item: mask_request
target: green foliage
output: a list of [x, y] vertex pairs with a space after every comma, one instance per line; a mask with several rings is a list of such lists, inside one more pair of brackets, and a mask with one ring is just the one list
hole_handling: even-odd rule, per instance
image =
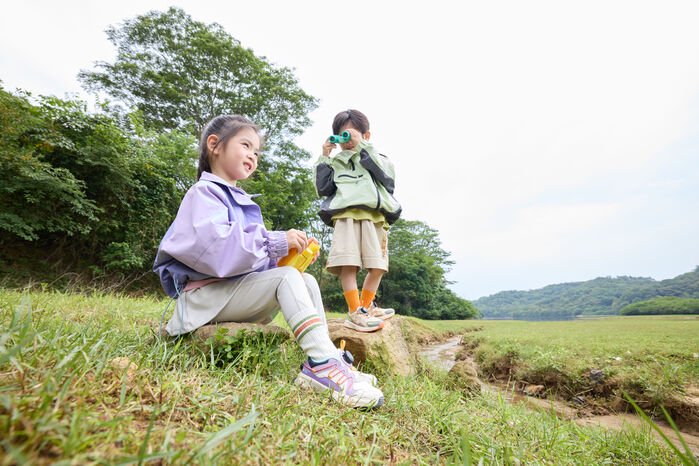
[[107, 30], [108, 39], [116, 47], [117, 55], [114, 63], [96, 62], [97, 71], [82, 71], [79, 76], [85, 87], [93, 91], [102, 91], [129, 107], [138, 108], [143, 114], [146, 127], [157, 130], [184, 129], [197, 137], [209, 119], [221, 114], [245, 114], [267, 131], [270, 138], [277, 142], [289, 136], [299, 134], [311, 123], [306, 115], [317, 106], [316, 100], [301, 89], [291, 69], [275, 66], [244, 47], [218, 24], [207, 24], [194, 20], [181, 9], [172, 7], [165, 12], [154, 11], [125, 21], [118, 27], [110, 26]]
[[311, 219], [314, 214], [312, 210], [312, 202], [315, 197], [315, 191], [310, 170], [304, 166], [304, 162], [308, 157], [308, 153], [289, 142], [279, 144], [279, 152], [285, 154], [284, 158], [278, 159], [269, 158], [264, 155], [260, 158], [258, 168], [253, 177], [240, 183], [241, 187], [251, 194], [261, 194], [254, 199], [260, 206], [268, 228], [276, 230], [287, 230], [292, 228], [305, 230], [309, 228]]
[[665, 296], [655, 298], [645, 301], [637, 302], [626, 306], [618, 312], [622, 315], [661, 315], [684, 314], [699, 314], [699, 299], [687, 298], [682, 298]]
[[[448, 282], [444, 278], [449, 266], [454, 263], [449, 260], [449, 253], [442, 249], [437, 231], [420, 221], [399, 220], [391, 228], [389, 235], [390, 272], [383, 277], [378, 293], [377, 299], [382, 306], [395, 308], [399, 314], [415, 316], [427, 319], [465, 319], [477, 317], [478, 312], [471, 303], [457, 296], [447, 288]], [[318, 280], [326, 307], [335, 311], [344, 311], [346, 306], [341, 286], [337, 277], [333, 276], [324, 269], [332, 237], [332, 230], [315, 219], [311, 228], [312, 234], [318, 239], [322, 247], [320, 259], [309, 270]], [[362, 282], [366, 273], [362, 271], [358, 276], [358, 283]]]
[[207, 24], [196, 21], [179, 8], [172, 7], [164, 12], [153, 11], [108, 28], [107, 34], [117, 53], [114, 63], [98, 62], [94, 71], [83, 70], [79, 77], [86, 89], [95, 93], [104, 92], [128, 109], [138, 109], [144, 127], [151, 131], [185, 131], [198, 138], [204, 125], [212, 118], [221, 114], [241, 114], [250, 117], [265, 133], [267, 147], [254, 178], [240, 184], [249, 193], [262, 195], [256, 199], [261, 206], [268, 228], [281, 230], [307, 228], [314, 190], [309, 171], [302, 165], [311, 155], [288, 140], [299, 134], [311, 123], [307, 115], [317, 106], [317, 100], [302, 90], [291, 69], [276, 66], [244, 47], [218, 24]]
[[[235, 335], [229, 335], [226, 328], [220, 327], [214, 335], [207, 340], [211, 362], [219, 365], [232, 364], [241, 370], [252, 372], [257, 370], [274, 368], [284, 360], [286, 354], [296, 354], [292, 351], [281, 346], [289, 342], [289, 336], [276, 332], [265, 333], [261, 331], [241, 330]], [[263, 375], [270, 375], [266, 371]]]
[[51, 164], [52, 153], [64, 147], [68, 149], [74, 146], [47, 117], [45, 108], [32, 106], [26, 97], [13, 95], [0, 88], [0, 175], [2, 179], [0, 186], [0, 243], [9, 236], [31, 241], [45, 233], [69, 236], [89, 233], [101, 210], [86, 192], [86, 183], [66, 168]]
[[450, 254], [442, 248], [438, 232], [422, 221], [399, 220], [390, 229], [389, 242], [390, 272], [384, 276], [380, 286], [381, 303], [386, 306], [396, 308], [399, 313], [429, 319], [465, 319], [477, 317], [479, 312], [470, 302], [459, 297], [447, 288], [448, 282], [444, 276], [453, 263], [449, 258]]
[[659, 296], [673, 296], [687, 298], [699, 298], [699, 267], [693, 271], [668, 280], [656, 281], [650, 278], [628, 277], [602, 277], [587, 281], [552, 285], [537, 290], [525, 291], [506, 291], [478, 299], [474, 303], [483, 313], [484, 317], [497, 318], [519, 318], [532, 319], [569, 318], [583, 314], [618, 314], [623, 307], [629, 304]]
[[[193, 164], [196, 157], [192, 137], [176, 131], [155, 135], [137, 127], [124, 129], [114, 118], [107, 115], [87, 113], [84, 102], [42, 97], [34, 105], [29, 96], [13, 95], [0, 89], [0, 102], [2, 117], [0, 159], [3, 181], [0, 191], [0, 244], [15, 245], [28, 241], [55, 255], [56, 259], [79, 269], [78, 263], [88, 264], [93, 270], [126, 273], [148, 269], [159, 241], [174, 215], [183, 194], [194, 174]], [[3, 258], [10, 259], [13, 247], [3, 249]]]

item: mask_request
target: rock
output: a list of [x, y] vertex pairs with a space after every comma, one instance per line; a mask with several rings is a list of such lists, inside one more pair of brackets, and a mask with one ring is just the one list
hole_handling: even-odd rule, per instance
[[545, 390], [545, 387], [542, 385], [527, 385], [523, 390], [524, 394], [528, 396], [538, 396], [542, 394]]
[[126, 373], [126, 381], [131, 384], [134, 380], [138, 366], [127, 357], [118, 357], [109, 361], [109, 366], [114, 372], [118, 378], [121, 378], [122, 374]]
[[475, 394], [481, 392], [481, 383], [478, 377], [477, 371], [472, 361], [470, 360], [457, 361], [449, 372], [448, 377], [449, 383], [455, 388], [467, 394]]
[[595, 369], [591, 369], [589, 373], [589, 379], [593, 382], [597, 383], [603, 380], [605, 375], [603, 370]]
[[384, 322], [384, 329], [370, 333], [359, 332], [344, 326], [345, 319], [328, 319], [328, 326], [331, 338], [335, 345], [339, 347], [341, 340], [345, 340], [345, 349], [352, 353], [356, 364], [370, 361], [374, 367], [381, 368], [394, 375], [407, 376], [413, 374], [415, 370], [412, 358], [402, 331], [401, 316], [396, 316]]
[[215, 337], [222, 328], [226, 330], [225, 335], [234, 337], [238, 335], [241, 331], [257, 333], [265, 335], [278, 335], [281, 341], [288, 340], [291, 336], [288, 330], [275, 325], [268, 324], [268, 325], [249, 323], [242, 323], [226, 322], [202, 326], [192, 333], [193, 337], [201, 342], [205, 343], [211, 337]]

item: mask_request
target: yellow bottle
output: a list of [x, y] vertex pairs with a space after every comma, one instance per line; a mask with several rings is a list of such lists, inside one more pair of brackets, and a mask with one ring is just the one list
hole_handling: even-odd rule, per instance
[[306, 249], [300, 253], [295, 249], [291, 249], [288, 255], [278, 261], [278, 266], [291, 266], [303, 273], [311, 263], [320, 250], [320, 246], [316, 241], [311, 241]]

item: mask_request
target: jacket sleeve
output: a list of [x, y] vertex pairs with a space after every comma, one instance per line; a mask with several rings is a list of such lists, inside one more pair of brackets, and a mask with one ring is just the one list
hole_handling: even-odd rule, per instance
[[321, 156], [316, 163], [314, 170], [316, 191], [319, 196], [330, 196], [334, 194], [337, 188], [337, 187], [334, 181], [334, 169], [329, 163], [331, 159], [328, 157]]
[[376, 153], [374, 149], [369, 143], [363, 141], [358, 144], [360, 155], [359, 163], [373, 175], [374, 179], [381, 183], [389, 193], [393, 194], [395, 187], [395, 172], [393, 164], [386, 156]]
[[169, 235], [161, 243], [161, 250], [192, 269], [209, 276], [222, 278], [236, 276], [259, 270], [264, 270], [275, 264], [278, 259], [288, 254], [288, 246], [284, 231], [267, 231], [262, 223], [252, 223], [246, 226], [235, 220], [229, 220], [228, 209], [224, 200], [219, 197], [223, 194], [218, 192], [209, 184], [193, 186], [183, 200]]

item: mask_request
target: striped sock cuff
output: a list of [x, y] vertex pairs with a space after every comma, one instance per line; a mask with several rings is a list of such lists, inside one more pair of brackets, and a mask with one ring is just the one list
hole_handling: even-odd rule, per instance
[[303, 319], [295, 325], [292, 329], [295, 339], [300, 342], [301, 339], [312, 330], [319, 327], [322, 327], [323, 323], [321, 317], [316, 314], [313, 314]]

